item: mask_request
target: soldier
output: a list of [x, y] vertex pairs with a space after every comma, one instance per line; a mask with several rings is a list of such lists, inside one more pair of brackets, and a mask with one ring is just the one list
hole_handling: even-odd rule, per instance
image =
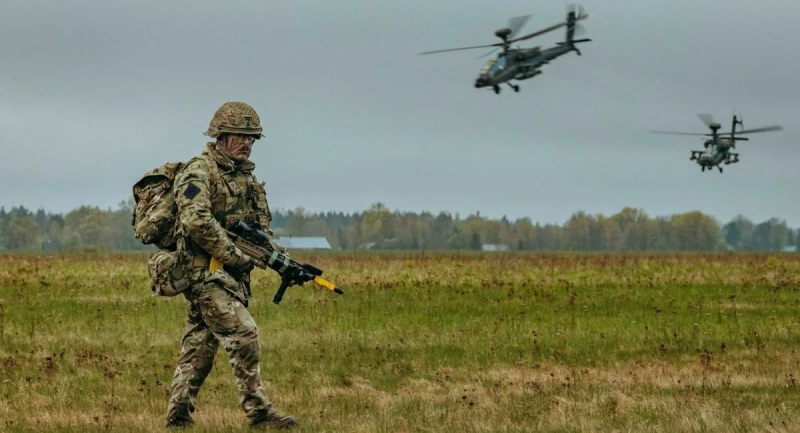
[[[260, 348], [258, 327], [247, 308], [250, 291], [250, 271], [254, 268], [252, 259], [241, 252], [221, 229], [231, 217], [255, 223], [268, 233], [271, 217], [263, 184], [258, 182], [252, 172], [255, 166], [249, 159], [254, 141], [263, 137], [259, 117], [252, 107], [242, 102], [226, 102], [216, 112], [205, 135], [215, 138], [217, 142], [209, 142], [201, 155], [190, 160], [175, 181], [174, 191], [178, 210], [178, 248], [186, 253], [192, 288], [183, 292], [190, 305], [180, 356], [170, 390], [167, 419], [167, 427], [191, 425], [197, 395], [212, 366], [217, 350], [221, 342], [233, 368], [241, 405], [252, 426], [288, 427], [296, 424], [296, 417], [277, 415], [262, 385], [259, 362]], [[213, 257], [224, 265], [222, 269], [212, 272], [208, 269]]]

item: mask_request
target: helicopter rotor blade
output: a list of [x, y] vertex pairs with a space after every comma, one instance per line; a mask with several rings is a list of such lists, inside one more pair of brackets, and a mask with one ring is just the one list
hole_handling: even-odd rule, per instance
[[651, 133], [662, 134], [684, 135], [697, 136], [710, 136], [713, 134], [703, 133], [694, 133], [680, 132], [666, 131], [652, 130], [647, 131]]
[[508, 42], [511, 43], [529, 39], [549, 32], [559, 28], [567, 25], [566, 21], [561, 23], [557, 24], [535, 32], [528, 34], [524, 36], [509, 40]]
[[527, 22], [531, 16], [530, 14], [526, 15], [513, 17], [508, 20], [508, 27], [511, 31], [509, 35], [509, 39], [513, 39]]
[[[513, 17], [508, 20], [508, 27], [511, 31], [510, 36], [512, 36], [519, 32], [529, 19], [531, 15], [525, 15]], [[497, 47], [501, 47], [507, 44], [510, 44], [511, 40], [505, 43], [503, 42], [493, 44], [477, 46], [465, 47], [428, 51], [420, 53], [419, 55], [424, 55], [438, 53], [473, 49]], [[479, 58], [487, 56], [496, 51], [498, 48], [495, 49]]]
[[502, 47], [498, 47], [494, 49], [485, 54], [478, 57], [476, 58], [479, 59], [484, 58], [492, 54], [501, 48]]
[[[568, 25], [568, 21], [565, 20], [561, 22], [532, 33], [513, 39], [511, 39], [507, 42], [512, 43], [529, 39], [552, 31]], [[582, 20], [588, 19], [589, 15], [585, 11], [582, 6], [578, 5], [572, 5], [572, 11], [575, 12], [575, 22]]]
[[447, 49], [438, 50], [430, 51], [419, 53], [419, 55], [424, 55], [438, 53], [465, 50], [483, 48], [498, 47], [502, 47], [505, 43], [495, 43], [495, 44], [476, 46]]
[[783, 130], [782, 126], [777, 125], [773, 125], [775, 126], [769, 126], [757, 128], [746, 130], [736, 132], [736, 134], [744, 134], [761, 132], [778, 131]]
[[[504, 42], [487, 45], [476, 46], [455, 48], [422, 52], [418, 55], [423, 55], [446, 52], [474, 49], [483, 48], [509, 46], [514, 43], [532, 38], [552, 31], [568, 25], [566, 20], [559, 23], [517, 38], [509, 38]], [[530, 15], [514, 17], [509, 20], [509, 27], [512, 31], [511, 36], [520, 30], [530, 17]], [[576, 15], [575, 22], [589, 18], [583, 9], [582, 6], [578, 5]]]
[[710, 127], [711, 124], [715, 122], [711, 114], [705, 113], [698, 113], [697, 116], [706, 126]]

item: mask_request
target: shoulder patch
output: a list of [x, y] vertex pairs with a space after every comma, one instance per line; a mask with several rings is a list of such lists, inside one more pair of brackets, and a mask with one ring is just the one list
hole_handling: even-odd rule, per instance
[[190, 182], [186, 188], [183, 193], [184, 196], [191, 200], [192, 199], [200, 192], [200, 188]]

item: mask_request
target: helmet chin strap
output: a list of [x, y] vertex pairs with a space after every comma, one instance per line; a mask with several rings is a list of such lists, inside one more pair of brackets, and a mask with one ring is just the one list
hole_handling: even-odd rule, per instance
[[232, 161], [236, 164], [241, 163], [245, 161], [240, 161], [234, 158], [234, 152], [228, 147], [229, 145], [228, 137], [226, 134], [223, 139], [218, 138], [215, 144], [215, 148], [223, 155]]
[[228, 148], [228, 139], [227, 135], [225, 135], [223, 140], [222, 137], [218, 138], [215, 144], [215, 146], [216, 150], [223, 154], [226, 157], [232, 160], [233, 160], [230, 155], [231, 152]]

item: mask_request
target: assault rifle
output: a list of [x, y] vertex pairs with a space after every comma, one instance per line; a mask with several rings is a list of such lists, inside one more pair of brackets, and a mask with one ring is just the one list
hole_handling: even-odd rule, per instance
[[[270, 242], [269, 235], [258, 228], [252, 227], [239, 219], [230, 222], [229, 227], [224, 230], [238, 248], [245, 254], [253, 259], [255, 265], [263, 269], [269, 268], [278, 272], [282, 279], [281, 284], [273, 299], [273, 303], [279, 305], [286, 290], [293, 285], [302, 285], [308, 281], [313, 281], [319, 285], [341, 295], [344, 293], [342, 289], [337, 287], [333, 283], [322, 278], [322, 270], [308, 263], [301, 264], [276, 250]], [[212, 258], [212, 268], [217, 260]], [[221, 267], [221, 263], [216, 265]]]

